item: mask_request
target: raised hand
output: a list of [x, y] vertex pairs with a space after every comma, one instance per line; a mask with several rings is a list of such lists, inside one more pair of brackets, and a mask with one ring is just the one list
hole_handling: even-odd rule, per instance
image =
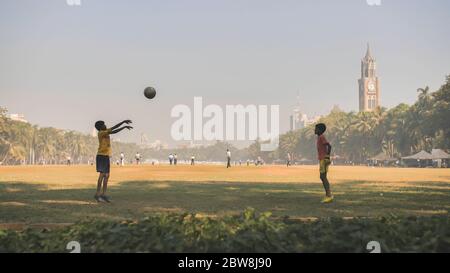
[[130, 120], [125, 120], [121, 122], [110, 128], [111, 130], [115, 130], [117, 129], [125, 123], [125, 124], [129, 124], [133, 122]]
[[116, 129], [112, 130], [111, 133], [111, 134], [115, 134], [118, 133], [123, 130], [126, 129], [130, 130], [134, 128], [130, 126], [126, 126]]

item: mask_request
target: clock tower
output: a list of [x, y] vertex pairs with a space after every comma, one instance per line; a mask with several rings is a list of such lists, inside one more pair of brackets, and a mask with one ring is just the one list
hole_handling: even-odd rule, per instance
[[376, 72], [377, 70], [376, 64], [376, 60], [372, 56], [370, 47], [368, 44], [366, 55], [361, 62], [361, 77], [358, 81], [359, 85], [359, 112], [368, 111], [372, 111], [380, 106], [380, 86], [379, 79]]

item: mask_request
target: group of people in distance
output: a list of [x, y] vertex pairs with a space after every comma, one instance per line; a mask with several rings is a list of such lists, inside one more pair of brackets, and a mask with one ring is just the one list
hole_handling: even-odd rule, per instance
[[[110, 202], [110, 198], [106, 195], [108, 182], [110, 175], [110, 158], [112, 154], [110, 139], [110, 135], [118, 133], [125, 129], [130, 130], [134, 128], [128, 125], [133, 122], [130, 120], [125, 120], [108, 129], [104, 121], [98, 121], [95, 123], [95, 127], [98, 131], [99, 146], [96, 158], [96, 169], [99, 174], [96, 193], [94, 197], [98, 202]], [[315, 126], [315, 133], [317, 136], [317, 149], [319, 164], [319, 170], [320, 176], [325, 192], [325, 197], [322, 201], [322, 203], [329, 203], [333, 202], [333, 196], [331, 192], [330, 184], [327, 177], [329, 167], [331, 164], [330, 156], [332, 147], [325, 137], [326, 125], [322, 123], [320, 123]], [[177, 165], [178, 158], [176, 154], [169, 154], [169, 161], [170, 165]], [[231, 151], [227, 148], [227, 168], [231, 168]], [[287, 158], [287, 167], [291, 166], [292, 156], [289, 152]], [[141, 157], [139, 153], [135, 154], [136, 164], [140, 164]], [[125, 156], [122, 152], [120, 155], [120, 164], [124, 165]], [[191, 165], [195, 165], [195, 156], [191, 155]], [[262, 164], [262, 160], [259, 156], [256, 165]], [[249, 164], [249, 160], [247, 160], [247, 167]]]
[[[117, 165], [124, 166], [125, 164], [125, 155], [122, 151], [120, 154], [120, 158], [116, 163]], [[141, 160], [141, 156], [139, 152], [138, 151], [135, 155], [135, 161], [136, 165], [139, 165]], [[130, 162], [133, 163], [133, 161]]]
[[169, 164], [172, 165], [177, 165], [178, 159], [178, 158], [177, 154], [169, 154]]

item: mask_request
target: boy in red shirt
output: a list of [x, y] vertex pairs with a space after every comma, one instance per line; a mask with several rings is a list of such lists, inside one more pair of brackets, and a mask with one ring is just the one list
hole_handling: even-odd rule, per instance
[[320, 168], [320, 178], [323, 184], [326, 193], [326, 197], [322, 201], [322, 203], [329, 203], [333, 202], [333, 196], [331, 193], [330, 186], [329, 182], [327, 178], [328, 169], [331, 163], [330, 157], [331, 151], [331, 146], [324, 136], [326, 129], [326, 125], [322, 123], [315, 125], [315, 134], [318, 135], [317, 144], [318, 156]]

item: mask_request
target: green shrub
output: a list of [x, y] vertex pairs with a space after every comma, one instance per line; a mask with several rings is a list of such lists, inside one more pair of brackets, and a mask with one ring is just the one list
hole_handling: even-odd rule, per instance
[[50, 230], [29, 229], [22, 231], [0, 230], [0, 252], [70, 252], [65, 248], [69, 241], [78, 241], [81, 245], [81, 252], [212, 252], [319, 252], [368, 252], [365, 247], [369, 241], [379, 241], [383, 252], [450, 252], [450, 228], [449, 217], [419, 217], [399, 218], [391, 216], [386, 218], [368, 219], [359, 218], [348, 220], [333, 218], [303, 222], [286, 219], [272, 219], [269, 213], [257, 214], [253, 209], [248, 209], [239, 216], [230, 216], [217, 219], [198, 217], [193, 214], [161, 214], [150, 216], [139, 221], [116, 222], [112, 221], [91, 221], [81, 222], [65, 228]]

